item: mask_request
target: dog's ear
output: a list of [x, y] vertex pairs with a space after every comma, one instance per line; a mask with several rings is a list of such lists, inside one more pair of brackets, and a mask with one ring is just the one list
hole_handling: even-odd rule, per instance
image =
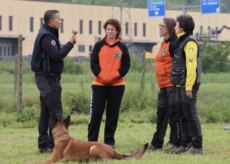
[[68, 117], [63, 121], [65, 123], [67, 130], [68, 128], [68, 127], [70, 124], [70, 116], [66, 116]]
[[58, 121], [58, 120], [55, 114], [54, 113], [52, 120], [52, 129], [53, 129]]

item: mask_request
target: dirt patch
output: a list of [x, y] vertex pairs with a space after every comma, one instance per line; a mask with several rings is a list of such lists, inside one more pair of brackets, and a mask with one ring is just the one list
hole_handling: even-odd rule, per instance
[[9, 144], [20, 143], [29, 143], [34, 142], [37, 140], [35, 139], [19, 139], [17, 140], [12, 140], [2, 141], [1, 140], [0, 145], [6, 144], [5, 145]]

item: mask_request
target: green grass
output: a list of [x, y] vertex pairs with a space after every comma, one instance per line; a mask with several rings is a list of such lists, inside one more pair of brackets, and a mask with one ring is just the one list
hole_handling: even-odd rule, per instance
[[[156, 163], [163, 164], [226, 164], [230, 163], [230, 158], [229, 139], [230, 131], [221, 129], [227, 124], [217, 123], [219, 124], [202, 124], [203, 142], [203, 147], [204, 155], [194, 155], [196, 156], [188, 155], [170, 155], [166, 154], [162, 151], [153, 151], [155, 152], [147, 151], [145, 154], [139, 161], [113, 161], [107, 163], [115, 164], [119, 163], [124, 164], [152, 164]], [[52, 154], [39, 154], [37, 148], [37, 142], [38, 132], [37, 127], [33, 128], [6, 128], [0, 127], [1, 134], [0, 137], [0, 143], [1, 147], [0, 152], [0, 164], [21, 164], [29, 161], [33, 161], [51, 158]], [[130, 124], [119, 122], [115, 137], [116, 143], [116, 151], [120, 153], [129, 155], [133, 153], [138, 149], [145, 143], [150, 142], [152, 138], [153, 132], [155, 132], [156, 124], [145, 124], [147, 123], [138, 124], [130, 123]], [[74, 138], [85, 141], [87, 140], [87, 123], [77, 125], [72, 125], [69, 127], [70, 135]], [[104, 123], [102, 123], [99, 138], [99, 142], [103, 142], [103, 135]], [[165, 138], [165, 142], [169, 141], [168, 140], [169, 130], [168, 130]], [[96, 162], [99, 163], [105, 163], [103, 162]], [[68, 163], [74, 163], [73, 161]]]

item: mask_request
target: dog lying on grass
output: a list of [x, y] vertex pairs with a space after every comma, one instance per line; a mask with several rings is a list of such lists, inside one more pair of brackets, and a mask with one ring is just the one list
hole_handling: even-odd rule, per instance
[[52, 159], [45, 160], [34, 162], [37, 163], [53, 163], [61, 161], [71, 161], [86, 162], [98, 160], [107, 161], [114, 159], [123, 160], [121, 159], [127, 160], [140, 159], [144, 154], [146, 150], [148, 145], [147, 143], [140, 148], [135, 154], [129, 156], [125, 155], [118, 154], [112, 147], [106, 144], [97, 142], [86, 142], [75, 139], [73, 139], [70, 135], [69, 137], [68, 127], [70, 124], [70, 116], [67, 117], [63, 122], [59, 121], [58, 121], [56, 116], [54, 116], [52, 122], [52, 133], [54, 138], [55, 146], [53, 150], [53, 154]]

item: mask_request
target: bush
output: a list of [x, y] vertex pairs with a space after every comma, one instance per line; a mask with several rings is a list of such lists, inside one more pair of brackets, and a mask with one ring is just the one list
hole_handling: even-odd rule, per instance
[[149, 116], [149, 122], [154, 123], [158, 122], [157, 121], [157, 116], [156, 111], [152, 111]]
[[142, 63], [140, 63], [140, 61], [139, 57], [138, 57], [134, 55], [130, 55], [131, 65], [130, 69], [134, 71], [136, 71], [141, 72], [142, 68]]
[[16, 118], [15, 120], [16, 116], [16, 114], [14, 113], [9, 114], [5, 112], [1, 112], [0, 115], [0, 126], [7, 127], [10, 125], [12, 125], [15, 121], [16, 123]]
[[71, 109], [70, 111], [69, 107], [63, 107], [63, 110], [62, 121], [68, 116], [71, 114]]
[[83, 94], [76, 95], [76, 93], [70, 92], [66, 92], [64, 93], [63, 94], [63, 105], [69, 108], [70, 112], [70, 114], [77, 113], [85, 114], [89, 114], [89, 110], [90, 102], [89, 97], [87, 97]]
[[220, 114], [219, 115], [216, 111], [215, 113], [213, 109], [211, 109], [206, 111], [205, 112], [204, 116], [205, 118], [207, 123], [215, 123], [222, 122], [222, 120]]
[[64, 61], [64, 73], [75, 74], [82, 74], [83, 72], [83, 67], [82, 69], [81, 65], [74, 61], [74, 59], [70, 57], [66, 57]]
[[227, 41], [223, 43], [219, 42], [216, 46], [210, 45], [209, 45], [207, 41], [204, 41], [202, 48], [201, 61], [202, 70], [204, 73], [213, 72], [211, 73], [218, 72], [228, 72], [230, 67], [228, 57], [230, 53], [230, 43]]
[[40, 108], [39, 106], [35, 104], [34, 106], [30, 107], [25, 107], [22, 111], [22, 113], [18, 115], [17, 120], [19, 122], [27, 122], [35, 120], [38, 121], [40, 114]]

